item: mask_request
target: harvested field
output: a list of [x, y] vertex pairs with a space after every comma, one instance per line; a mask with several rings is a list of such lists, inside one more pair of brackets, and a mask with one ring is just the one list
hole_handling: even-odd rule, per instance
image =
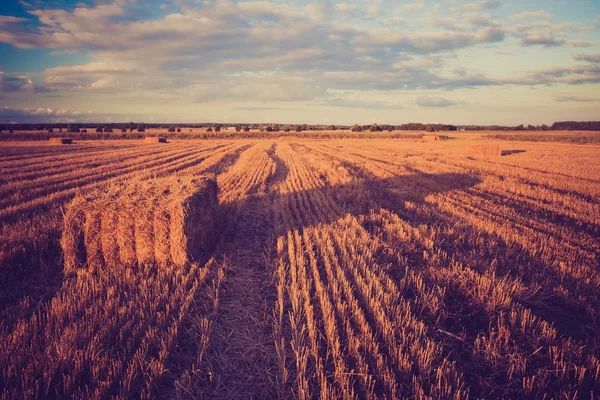
[[[0, 398], [223, 398], [594, 398], [600, 391], [600, 145], [518, 142], [477, 139], [434, 141], [387, 139], [287, 140], [172, 141], [169, 146], [132, 141], [82, 143], [72, 147], [5, 143], [0, 145], [0, 349]], [[206, 193], [199, 209], [208, 211], [215, 223], [190, 219], [193, 193]], [[217, 210], [214, 190], [201, 186], [207, 174], [215, 174], [219, 189]]]
[[477, 156], [477, 155], [486, 156], [498, 156], [503, 155], [503, 151], [500, 146], [492, 145], [477, 145], [471, 147], [471, 154]]

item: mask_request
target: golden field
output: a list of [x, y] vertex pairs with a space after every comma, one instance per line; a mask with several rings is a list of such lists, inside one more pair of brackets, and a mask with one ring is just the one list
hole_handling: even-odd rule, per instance
[[[456, 140], [374, 139], [309, 140], [292, 137], [260, 140], [175, 140], [154, 144], [141, 141], [77, 141], [71, 145], [30, 142], [0, 143], [0, 395], [1, 399], [218, 398], [402, 398], [406, 399], [533, 398], [591, 399], [600, 394], [600, 145], [487, 140], [474, 134]], [[220, 192], [214, 227], [204, 233], [217, 243], [193, 260], [155, 262], [166, 240], [154, 228], [151, 246], [138, 249], [129, 264], [107, 256], [111, 222], [102, 216], [114, 215], [113, 222], [127, 217], [134, 228], [161, 215], [163, 192], [147, 189], [202, 176], [215, 177]], [[77, 203], [93, 197], [104, 199], [83, 223], [89, 261], [65, 269], [63, 226]], [[107, 200], [116, 187], [128, 195], [126, 204]], [[95, 231], [104, 232], [101, 238], [92, 241]]]

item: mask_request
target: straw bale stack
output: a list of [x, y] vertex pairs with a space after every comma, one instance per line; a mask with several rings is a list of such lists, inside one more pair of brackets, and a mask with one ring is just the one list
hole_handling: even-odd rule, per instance
[[154, 263], [161, 266], [172, 264], [181, 266], [210, 252], [215, 242], [214, 228], [217, 216], [217, 185], [214, 180], [204, 177], [172, 177], [145, 181], [131, 181], [111, 185], [107, 188], [75, 197], [66, 209], [61, 244], [63, 250], [66, 272], [72, 272], [85, 266], [130, 266]]

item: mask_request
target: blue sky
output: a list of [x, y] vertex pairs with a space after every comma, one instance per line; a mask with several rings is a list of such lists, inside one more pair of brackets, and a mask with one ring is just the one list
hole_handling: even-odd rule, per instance
[[600, 4], [597, 0], [503, 1], [493, 0], [405, 1], [374, 0], [308, 2], [268, 0], [251, 1], [209, 0], [138, 1], [134, 0], [73, 1], [3, 0], [0, 4], [0, 122], [49, 121], [246, 122], [265, 122], [326, 124], [436, 122], [459, 124], [550, 124], [556, 120], [597, 120], [600, 107]]

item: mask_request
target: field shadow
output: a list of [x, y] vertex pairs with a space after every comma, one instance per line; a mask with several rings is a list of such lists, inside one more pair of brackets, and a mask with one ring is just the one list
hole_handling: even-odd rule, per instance
[[[356, 216], [367, 213], [374, 207], [373, 201], [384, 196], [384, 191], [392, 190], [403, 194], [404, 200], [422, 203], [429, 194], [467, 188], [478, 183], [479, 179], [471, 175], [449, 173], [429, 175], [413, 174], [382, 179], [356, 180], [344, 185], [326, 185], [312, 189], [282, 193], [283, 184], [291, 175], [289, 161], [278, 157], [274, 144], [267, 152], [275, 164], [275, 171], [267, 179], [260, 191], [255, 187], [247, 189], [247, 198], [220, 204], [217, 232], [221, 238], [212, 256], [219, 262], [228, 264], [228, 277], [224, 280], [220, 303], [221, 310], [214, 323], [215, 332], [203, 363], [205, 371], [195, 396], [199, 398], [219, 398], [219, 393], [227, 393], [230, 398], [276, 398], [272, 382], [259, 377], [265, 377], [264, 371], [273, 370], [276, 365], [271, 316], [277, 297], [276, 285], [271, 282], [273, 270], [272, 262], [277, 256], [277, 237], [286, 235], [289, 230], [299, 231], [322, 224], [331, 224], [349, 214]], [[235, 369], [231, 368], [232, 357], [239, 357]], [[241, 332], [250, 332], [251, 341], [247, 342]]]
[[505, 156], [509, 155], [518, 154], [526, 152], [525, 150], [502, 150], [501, 152], [501, 156]]
[[[583, 309], [576, 309], [554, 294], [554, 286], [561, 281], [569, 287], [580, 287], [581, 283], [552, 269], [538, 254], [533, 254], [521, 244], [514, 242], [509, 243], [498, 235], [477, 229], [461, 217], [441, 210], [432, 203], [426, 203], [435, 213], [423, 214], [417, 211], [419, 205], [425, 204], [427, 196], [459, 190], [469, 193], [471, 188], [482, 181], [478, 176], [466, 173], [438, 173], [432, 174], [408, 168], [408, 174], [382, 179], [371, 176], [355, 166], [342, 164], [353, 172], [357, 180], [345, 185], [321, 187], [282, 195], [277, 191], [277, 186], [287, 178], [290, 172], [285, 162], [277, 157], [273, 147], [269, 153], [276, 164], [276, 172], [268, 179], [268, 196], [252, 196], [235, 204], [228, 205], [228, 231], [242, 233], [248, 237], [237, 243], [252, 242], [255, 249], [266, 249], [278, 234], [275, 219], [268, 211], [287, 206], [286, 229], [302, 231], [306, 228], [335, 222], [348, 214], [359, 217], [381, 209], [386, 209], [398, 215], [416, 229], [419, 225], [460, 227], [440, 233], [440, 247], [447, 253], [449, 258], [467, 265], [494, 265], [498, 275], [519, 279], [526, 285], [542, 284], [542, 290], [537, 294], [520, 302], [555, 327], [560, 335], [583, 341], [588, 340], [596, 322], [590, 321], [588, 313]], [[456, 321], [453, 327], [448, 327], [449, 331], [459, 330], [463, 325], [470, 326], [468, 336], [476, 337], [478, 333], [489, 328], [489, 320]], [[464, 243], [463, 237], [471, 234], [476, 230], [482, 244], [492, 246], [488, 249]], [[421, 256], [425, 246], [416, 252], [411, 262], [415, 265], [422, 263]], [[558, 222], [570, 225], [576, 224], [574, 220], [562, 220]], [[519, 210], [520, 204], [503, 203]], [[333, 201], [337, 207], [326, 207], [327, 201]], [[537, 282], [542, 271], [546, 281]], [[510, 150], [512, 155], [524, 150]], [[458, 310], [464, 305], [456, 304]]]

